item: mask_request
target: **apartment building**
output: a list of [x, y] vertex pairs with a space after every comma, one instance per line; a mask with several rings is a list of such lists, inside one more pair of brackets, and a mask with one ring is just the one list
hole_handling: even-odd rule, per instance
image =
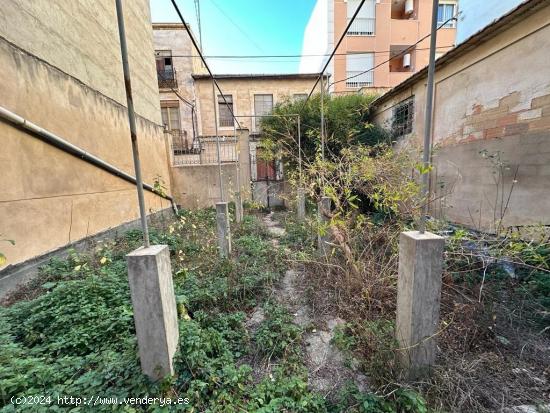
[[174, 152], [180, 154], [187, 154], [197, 150], [196, 140], [198, 133], [195, 90], [192, 73], [205, 73], [206, 69], [202, 63], [185, 27], [182, 23], [153, 23], [153, 42], [155, 50], [155, 58], [162, 118], [162, 122], [166, 129], [171, 135], [171, 140]]
[[[338, 50], [331, 68], [333, 80], [331, 91], [338, 93], [354, 92], [361, 89], [365, 92], [383, 92], [397, 85], [427, 65], [429, 60], [429, 38], [418, 41], [430, 33], [432, 9], [432, 0], [366, 0]], [[456, 20], [447, 20], [456, 15], [458, 8], [457, 0], [440, 0], [438, 10], [438, 24], [444, 26], [438, 31], [437, 42], [437, 57], [454, 47], [456, 31]], [[360, 3], [360, 0], [329, 0], [329, 24], [333, 25], [333, 30], [328, 31], [334, 38], [328, 44], [335, 43], [344, 31]]]
[[[282, 171], [281, 165], [276, 162], [265, 162], [259, 154], [258, 142], [261, 134], [261, 116], [270, 114], [276, 104], [286, 99], [305, 99], [312, 88], [319, 75], [318, 73], [303, 74], [244, 74], [216, 75], [217, 81], [225, 95], [225, 99], [217, 92], [213, 101], [212, 80], [208, 75], [194, 75], [199, 115], [199, 132], [205, 144], [216, 137], [216, 121], [217, 130], [222, 142], [222, 160], [230, 159], [235, 156], [231, 150], [223, 150], [223, 147], [231, 148], [231, 142], [235, 139], [235, 133], [239, 134], [239, 129], [247, 129], [250, 136], [249, 143], [246, 149], [249, 154], [250, 169], [248, 178], [252, 183], [252, 199], [269, 206], [283, 203], [275, 194], [281, 190]], [[238, 117], [238, 125], [234, 120], [231, 111]], [[280, 182], [279, 186], [273, 182]]]

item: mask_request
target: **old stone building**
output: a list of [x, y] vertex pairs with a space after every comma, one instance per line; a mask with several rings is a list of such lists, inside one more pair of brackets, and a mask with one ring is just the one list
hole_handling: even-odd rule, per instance
[[[0, 21], [0, 106], [4, 112], [0, 124], [0, 160], [3, 176], [0, 193], [0, 237], [14, 240], [16, 245], [2, 244], [0, 249], [6, 256], [9, 264], [15, 264], [75, 242], [83, 238], [137, 219], [139, 214], [135, 184], [98, 167], [7, 120], [4, 115], [11, 113], [32, 123], [128, 175], [134, 175], [115, 3], [109, 0], [89, 2], [47, 1], [15, 1], [3, 2]], [[144, 181], [151, 186], [155, 180], [162, 181], [170, 193], [170, 181], [165, 140], [161, 121], [151, 28], [149, 5], [147, 0], [124, 2], [125, 20], [139, 141]], [[145, 192], [147, 211], [157, 211], [170, 207], [170, 202], [149, 191]], [[12, 282], [4, 270], [0, 276], [0, 288]]]
[[[435, 82], [432, 141], [434, 148], [433, 163], [435, 168], [431, 175], [431, 187], [439, 199], [431, 206], [434, 212], [453, 221], [479, 229], [493, 230], [502, 218], [504, 227], [520, 227], [540, 224], [549, 225], [550, 195], [550, 144], [550, 60], [545, 52], [550, 48], [550, 3], [542, 0], [532, 0], [523, 3], [437, 60]], [[375, 101], [375, 120], [392, 131], [399, 146], [420, 145], [424, 133], [425, 97], [427, 70], [422, 70]]]

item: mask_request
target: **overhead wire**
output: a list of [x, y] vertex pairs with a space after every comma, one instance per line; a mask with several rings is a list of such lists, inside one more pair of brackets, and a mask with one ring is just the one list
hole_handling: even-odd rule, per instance
[[232, 105], [229, 105], [225, 95], [222, 91], [215, 77], [207, 63], [195, 39], [190, 30], [188, 25], [183, 16], [175, 0], [171, 0], [171, 4], [172, 3], [184, 27], [187, 32], [192, 43], [195, 49], [199, 53], [199, 57], [200, 57], [214, 84], [216, 88], [220, 94], [224, 102], [232, 117], [239, 127], [240, 128], [241, 126], [233, 111]]
[[[412, 49], [417, 45], [425, 40], [431, 36], [431, 33], [429, 33], [410, 46], [406, 48], [399, 53], [393, 56], [389, 59], [382, 62], [369, 69], [354, 75], [345, 78], [340, 80], [334, 81], [329, 85], [329, 87], [334, 85], [360, 76], [364, 74], [368, 73], [385, 64], [398, 57], [402, 56]], [[457, 19], [458, 13], [456, 15], [450, 18], [437, 27], [436, 31], [437, 31], [444, 27], [448, 23], [453, 20]]]
[[[291, 54], [269, 55], [204, 55], [205, 58], [210, 59], [252, 59], [285, 58], [321, 57], [331, 56], [329, 52], [324, 54]], [[385, 54], [392, 53], [391, 49], [386, 51], [361, 52], [349, 54], [350, 53], [335, 53], [334, 56], [350, 56], [355, 55], [360, 56], [366, 54]], [[186, 54], [182, 55], [172, 55], [169, 57], [184, 58], [193, 58], [200, 57], [199, 55], [191, 54]], [[450, 45], [446, 46], [438, 46], [437, 49], [446, 49], [453, 48], [455, 45]], [[418, 48], [415, 50], [429, 50], [429, 48]]]

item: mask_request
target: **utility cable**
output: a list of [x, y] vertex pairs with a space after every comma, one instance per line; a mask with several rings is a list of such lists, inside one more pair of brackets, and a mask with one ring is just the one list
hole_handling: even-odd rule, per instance
[[353, 15], [333, 50], [329, 58], [320, 73], [317, 79], [307, 97], [304, 101], [302, 108], [306, 105], [311, 96], [324, 73], [333, 57], [343, 40], [346, 36], [350, 28], [366, 0], [361, 0], [361, 2], [355, 11]]
[[185, 29], [186, 30], [193, 45], [199, 54], [202, 61], [218, 91], [221, 95], [227, 108], [228, 108], [234, 120], [241, 129], [241, 126], [238, 120], [235, 116], [232, 106], [230, 106], [227, 100], [213, 74], [204, 57], [191, 32], [187, 23], [183, 17], [177, 4], [175, 0], [171, 0], [171, 4], [172, 3]]
[[[384, 61], [373, 67], [367, 70], [340, 80], [332, 82], [329, 87], [334, 85], [360, 76], [364, 74], [368, 73], [398, 57], [402, 56], [412, 49], [417, 45], [431, 36], [431, 32], [415, 43], [389, 59]], [[458, 14], [457, 14], [441, 24], [441, 25], [437, 27], [436, 32], [443, 27], [448, 23], [453, 20], [457, 18]]]

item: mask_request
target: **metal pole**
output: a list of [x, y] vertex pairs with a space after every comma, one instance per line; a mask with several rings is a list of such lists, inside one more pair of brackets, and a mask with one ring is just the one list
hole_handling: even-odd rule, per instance
[[218, 118], [216, 110], [216, 103], [215, 82], [212, 76], [212, 84], [213, 106], [214, 113], [215, 129], [216, 138], [217, 152], [217, 158], [219, 170], [219, 178], [220, 194], [221, 202], [224, 202], [223, 179], [222, 181], [222, 168], [220, 150], [220, 145], [218, 127]]
[[322, 155], [322, 159], [324, 162], [325, 156], [325, 148], [324, 127], [324, 73], [321, 73], [321, 79], [320, 83], [321, 89], [321, 103], [320, 107], [321, 117], [321, 137]]
[[149, 235], [145, 207], [143, 186], [140, 161], [137, 138], [135, 115], [133, 103], [129, 64], [128, 63], [128, 56], [123, 13], [121, 0], [115, 0], [117, 16], [122, 61], [124, 77], [129, 122], [132, 146], [132, 150], [138, 196], [138, 200], [145, 249], [150, 246]]
[[234, 135], [236, 140], [235, 144], [236, 158], [236, 170], [237, 178], [236, 176], [237, 186], [237, 192], [239, 195], [241, 191], [240, 178], [240, 156], [239, 158], [240, 150], [240, 137], [237, 135], [236, 126], [234, 123]]
[[299, 186], [301, 187], [303, 186], [302, 167], [302, 158], [301, 137], [301, 120], [299, 114], [297, 117], [298, 144], [298, 157], [299, 177]]
[[422, 235], [425, 231], [426, 221], [426, 216], [428, 212], [429, 182], [429, 174], [428, 169], [430, 165], [431, 151], [432, 116], [435, 67], [435, 58], [437, 27], [437, 22], [438, 0], [433, 0], [432, 14], [431, 31], [428, 74], [428, 79], [426, 95], [426, 104], [424, 138], [423, 158], [424, 172], [422, 176], [422, 194], [424, 198], [424, 204], [422, 209], [419, 228], [419, 231]]

